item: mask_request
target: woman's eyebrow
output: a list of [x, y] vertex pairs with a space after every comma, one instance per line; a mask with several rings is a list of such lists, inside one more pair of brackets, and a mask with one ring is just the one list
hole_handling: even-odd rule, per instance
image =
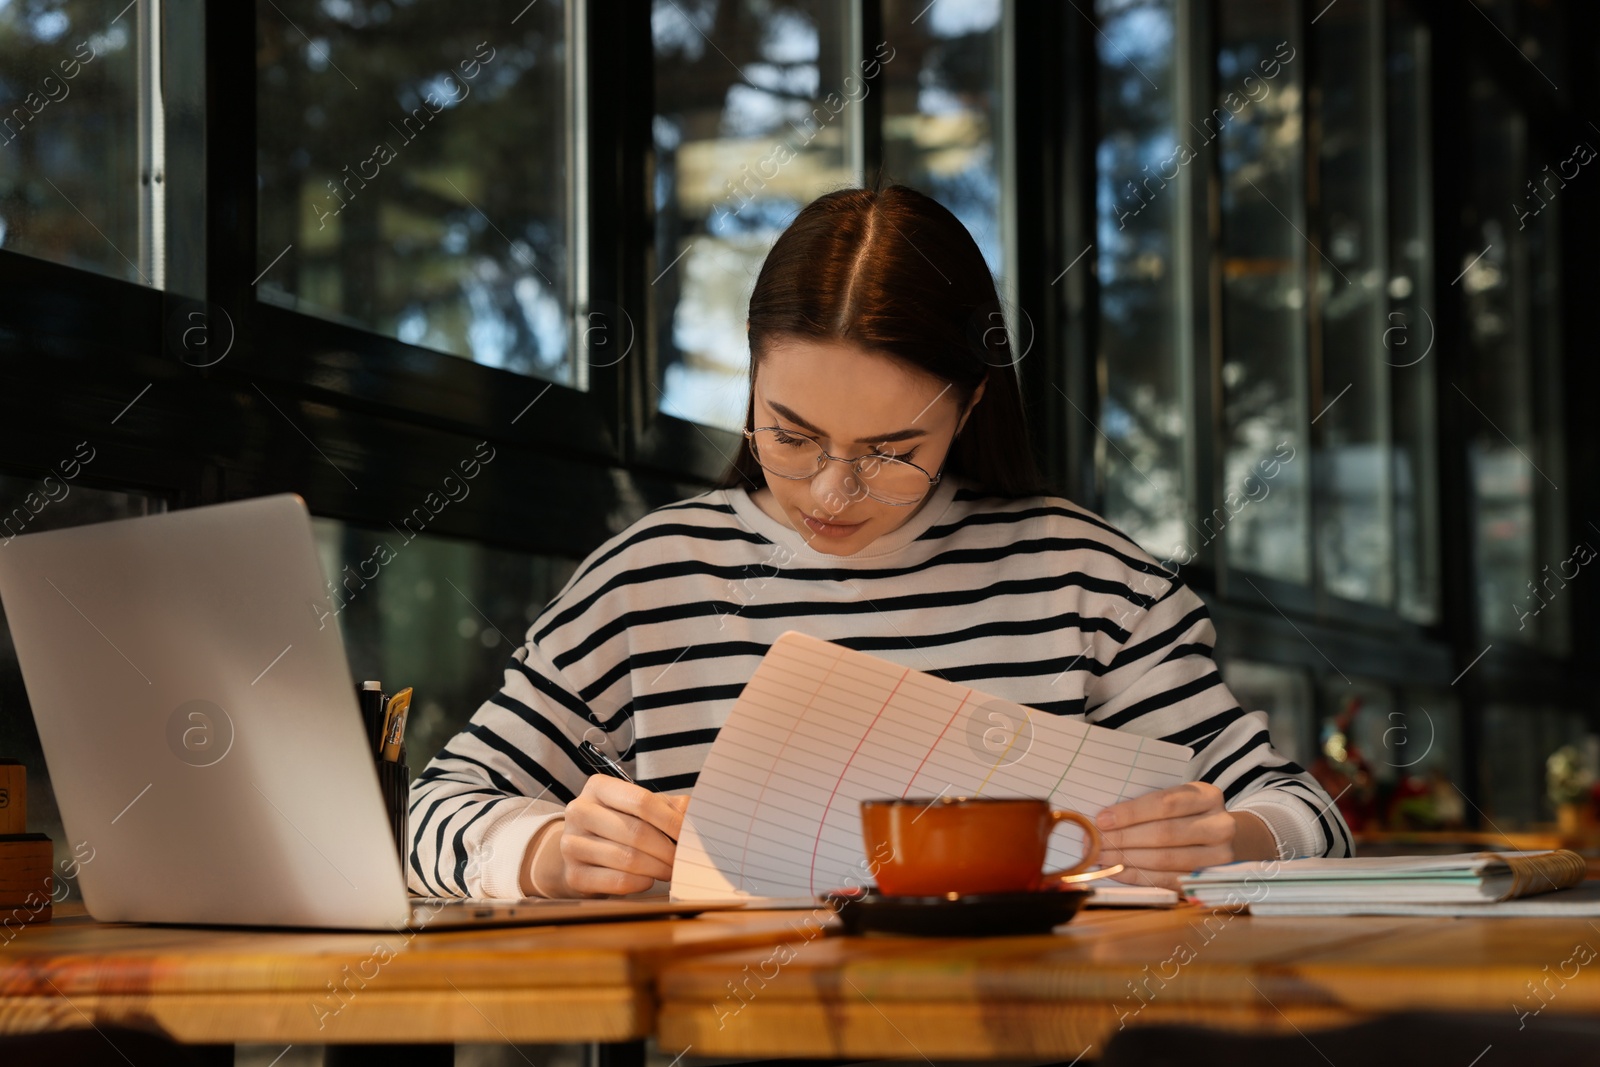
[[[911, 428], [893, 432], [860, 438], [853, 443], [859, 444], [900, 441], [927, 435], [927, 431], [919, 428]], [[767, 405], [781, 416], [797, 424], [804, 429], [819, 436], [826, 437], [825, 433], [784, 405], [768, 400]]]

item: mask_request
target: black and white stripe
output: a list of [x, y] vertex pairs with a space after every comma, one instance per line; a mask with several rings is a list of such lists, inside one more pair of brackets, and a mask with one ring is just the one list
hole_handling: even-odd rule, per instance
[[828, 556], [760, 510], [742, 490], [717, 490], [655, 510], [595, 550], [539, 615], [506, 666], [504, 685], [427, 766], [411, 789], [413, 851], [407, 870], [412, 890], [433, 895], [518, 896], [517, 867], [535, 831], [581, 790], [587, 774], [576, 747], [586, 735], [619, 760], [642, 785], [666, 793], [688, 792], [729, 709], [775, 638], [789, 628], [909, 666], [1014, 702], [1194, 747], [1196, 777], [1221, 787], [1229, 805], [1261, 815], [1289, 855], [1350, 855], [1350, 835], [1330, 799], [1309, 774], [1271, 747], [1263, 711], [1244, 712], [1222, 681], [1211, 655], [1216, 634], [1198, 596], [1102, 519], [1058, 497], [992, 498], [947, 477], [906, 524], [851, 556]]

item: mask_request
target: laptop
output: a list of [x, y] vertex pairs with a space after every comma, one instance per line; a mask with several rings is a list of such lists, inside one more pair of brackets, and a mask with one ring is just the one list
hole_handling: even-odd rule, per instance
[[309, 511], [299, 495], [284, 494], [15, 537], [0, 548], [0, 598], [6, 614], [87, 910], [100, 921], [364, 929], [420, 929], [472, 924], [557, 922], [683, 914], [728, 907], [727, 902], [673, 902], [661, 896], [578, 900], [421, 898], [410, 896], [385, 809], [342, 638], [316, 550]]

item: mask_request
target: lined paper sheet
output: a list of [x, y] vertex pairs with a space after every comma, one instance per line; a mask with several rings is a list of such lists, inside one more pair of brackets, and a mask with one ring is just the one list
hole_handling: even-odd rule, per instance
[[[882, 659], [792, 630], [773, 643], [719, 732], [694, 788], [677, 848], [671, 890], [674, 899], [768, 898], [808, 900], [831, 889], [872, 883], [861, 835], [860, 801], [882, 797], [1017, 796], [1048, 798], [1053, 806], [1093, 814], [1112, 803], [1190, 780], [1191, 749], [1042, 712]], [[1047, 868], [1073, 866], [1082, 855], [1082, 831], [1072, 826], [1052, 834]]]

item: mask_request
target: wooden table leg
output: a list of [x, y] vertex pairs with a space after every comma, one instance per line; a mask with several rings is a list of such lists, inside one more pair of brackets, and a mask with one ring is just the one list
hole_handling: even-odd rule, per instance
[[607, 1043], [597, 1043], [593, 1046], [594, 1052], [593, 1061], [594, 1067], [644, 1067], [646, 1060], [646, 1045], [644, 1040]]
[[178, 1044], [156, 1034], [113, 1025], [89, 1029], [77, 1029], [33, 1034], [0, 1036], [0, 1064], [50, 1064], [67, 1067], [74, 1064], [107, 1063], [163, 1064], [169, 1067], [233, 1067], [235, 1062], [233, 1045]]

